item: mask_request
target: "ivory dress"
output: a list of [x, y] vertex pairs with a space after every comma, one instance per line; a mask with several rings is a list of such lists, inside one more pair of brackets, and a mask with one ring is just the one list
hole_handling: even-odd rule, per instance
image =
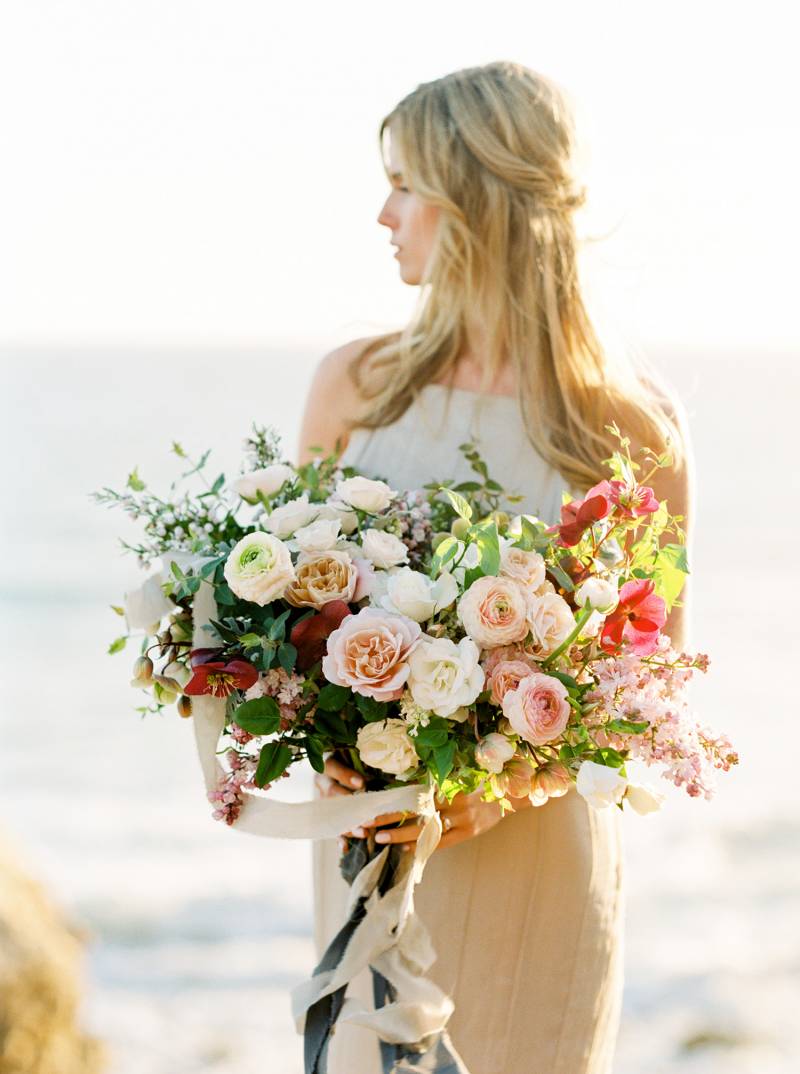
[[[505, 817], [487, 832], [433, 852], [414, 897], [416, 910], [429, 931], [438, 956], [427, 975], [453, 998], [456, 1008], [447, 1025], [450, 1038], [472, 1074], [611, 1074], [623, 983], [623, 857], [619, 809], [594, 810], [572, 789], [564, 796]], [[558, 519], [564, 480], [535, 451], [525, 436], [518, 400], [430, 383], [396, 422], [376, 430], [354, 429], [342, 460], [369, 476], [385, 478], [396, 488], [415, 488], [436, 478], [451, 477], [460, 482], [475, 477], [457, 446], [469, 439], [477, 444], [493, 478], [526, 498], [510, 511], [534, 514], [550, 524]], [[314, 935], [318, 958], [343, 922], [348, 886], [339, 873], [337, 839], [313, 841]], [[340, 1023], [329, 1045], [329, 1074], [382, 1074], [378, 1040], [372, 1030]], [[353, 980], [348, 991], [372, 1009], [372, 981], [368, 969]]]

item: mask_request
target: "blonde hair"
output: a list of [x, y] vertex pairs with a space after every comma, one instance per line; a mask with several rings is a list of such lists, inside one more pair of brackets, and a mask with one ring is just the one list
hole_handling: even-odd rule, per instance
[[453, 369], [465, 345], [467, 319], [478, 316], [487, 341], [481, 390], [486, 390], [504, 361], [510, 361], [517, 378], [522, 415], [531, 445], [575, 488], [585, 490], [606, 474], [602, 462], [620, 445], [604, 426], [614, 417], [624, 436], [661, 452], [669, 441], [676, 467], [683, 462], [681, 438], [666, 404], [668, 391], [652, 369], [644, 379], [627, 359], [610, 363], [589, 317], [579, 287], [574, 212], [585, 203], [586, 191], [573, 176], [574, 123], [563, 93], [551, 80], [517, 63], [497, 62], [461, 70], [416, 87], [379, 124], [379, 145], [383, 155], [388, 132], [400, 151], [406, 184], [424, 201], [440, 207], [438, 231], [421, 286], [418, 306], [405, 329], [372, 339], [353, 360], [348, 371], [368, 407], [348, 424], [376, 428], [398, 419], [425, 384]]

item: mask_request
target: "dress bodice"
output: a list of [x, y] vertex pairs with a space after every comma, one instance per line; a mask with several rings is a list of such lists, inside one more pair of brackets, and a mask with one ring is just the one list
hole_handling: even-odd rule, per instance
[[468, 441], [474, 443], [486, 463], [490, 477], [499, 482], [509, 494], [518, 494], [525, 497], [520, 503], [507, 505], [510, 513], [531, 513], [549, 524], [558, 521], [564, 488], [576, 497], [580, 495], [535, 449], [527, 437], [517, 396], [490, 395], [431, 382], [425, 385], [400, 418], [388, 425], [375, 429], [355, 428], [340, 460], [368, 476], [382, 478], [398, 489], [419, 488], [430, 481], [453, 479], [456, 483], [477, 478], [458, 446]]

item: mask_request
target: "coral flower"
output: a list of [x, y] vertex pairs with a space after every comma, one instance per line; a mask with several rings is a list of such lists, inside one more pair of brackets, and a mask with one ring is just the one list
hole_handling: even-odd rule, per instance
[[608, 516], [615, 506], [613, 498], [614, 491], [609, 481], [603, 480], [589, 490], [583, 500], [573, 500], [561, 507], [561, 522], [545, 531], [551, 533], [558, 531], [561, 545], [572, 546], [579, 542], [584, 532], [594, 523]]
[[296, 667], [301, 670], [306, 670], [325, 655], [327, 639], [332, 632], [339, 627], [344, 619], [352, 614], [347, 602], [340, 600], [333, 600], [323, 605], [319, 612], [308, 617], [295, 624], [290, 635], [290, 640], [297, 650]]
[[221, 649], [192, 649], [191, 656], [193, 676], [184, 689], [184, 693], [192, 696], [209, 694], [216, 697], [226, 697], [236, 689], [247, 690], [258, 680], [258, 672], [249, 662], [236, 658], [226, 662], [215, 658]]
[[628, 650], [638, 656], [651, 655], [657, 648], [660, 628], [666, 623], [666, 606], [664, 600], [654, 592], [654, 582], [650, 579], [634, 579], [624, 584], [619, 591], [619, 602], [616, 608], [605, 620], [600, 639], [600, 646], [607, 653], [616, 653], [624, 642]]

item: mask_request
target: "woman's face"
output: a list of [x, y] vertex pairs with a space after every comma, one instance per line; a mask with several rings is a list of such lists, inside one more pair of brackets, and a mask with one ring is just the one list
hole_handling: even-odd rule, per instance
[[376, 220], [391, 230], [391, 243], [397, 247], [395, 256], [398, 261], [402, 280], [409, 285], [416, 285], [420, 283], [433, 248], [440, 211], [439, 207], [423, 202], [408, 186], [402, 163], [390, 133], [389, 171], [392, 188]]

